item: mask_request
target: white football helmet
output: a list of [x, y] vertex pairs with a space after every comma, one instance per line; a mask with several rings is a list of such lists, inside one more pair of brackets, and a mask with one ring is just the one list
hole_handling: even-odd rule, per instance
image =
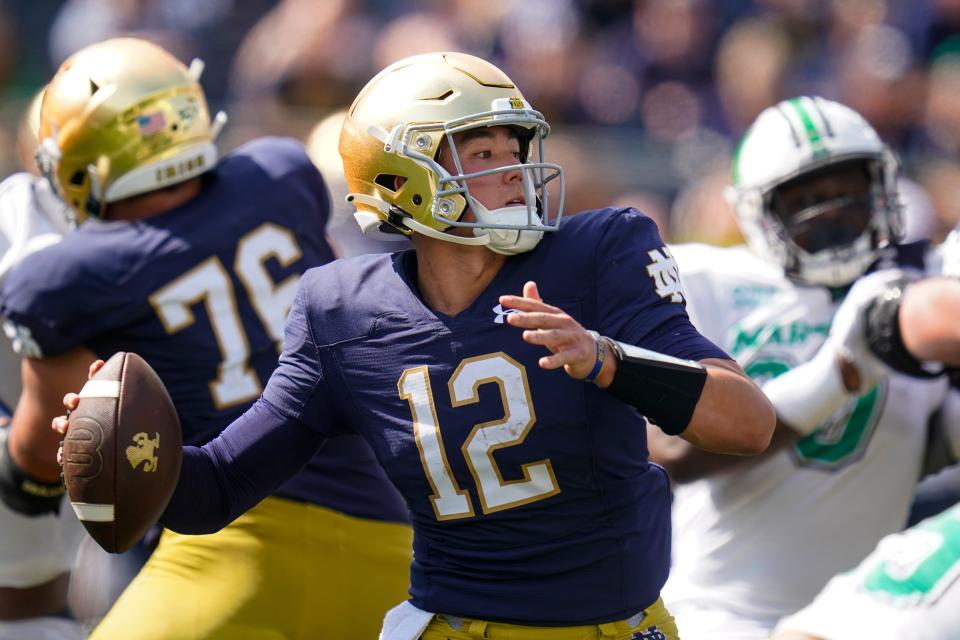
[[[877, 260], [882, 250], [901, 237], [900, 206], [896, 188], [897, 163], [893, 154], [863, 117], [846, 106], [818, 97], [797, 97], [782, 102], [763, 111], [744, 136], [733, 159], [733, 185], [729, 192], [741, 230], [754, 251], [783, 268], [788, 277], [803, 283], [842, 287], [857, 279]], [[784, 186], [803, 184], [805, 180], [860, 163], [863, 167], [869, 184], [868, 193], [813, 203], [798, 212], [789, 212], [780, 206], [779, 192]], [[838, 215], [847, 222], [842, 228], [835, 221]]]
[[[350, 193], [346, 199], [358, 208], [355, 216], [364, 232], [378, 228], [408, 235], [413, 232], [461, 244], [484, 245], [499, 254], [515, 254], [534, 248], [544, 232], [557, 230], [563, 207], [563, 171], [559, 165], [544, 162], [543, 141], [551, 130], [541, 113], [534, 111], [509, 78], [500, 69], [485, 60], [461, 53], [433, 53], [409, 57], [385, 68], [366, 85], [352, 105], [342, 128], [339, 148]], [[449, 173], [436, 159], [442, 141], [447, 140], [456, 167], [462, 167], [453, 134], [488, 126], [514, 126], [521, 134], [522, 163], [473, 174]], [[525, 204], [488, 210], [470, 194], [469, 180], [482, 175], [519, 171], [526, 195]], [[547, 183], [557, 179], [558, 209], [551, 217]], [[454, 227], [473, 228], [473, 238], [448, 233]], [[469, 206], [477, 222], [461, 219]]]

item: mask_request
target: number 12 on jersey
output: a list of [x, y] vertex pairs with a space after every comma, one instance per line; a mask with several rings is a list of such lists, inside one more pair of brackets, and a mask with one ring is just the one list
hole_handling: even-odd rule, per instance
[[[522, 479], [505, 480], [493, 456], [497, 450], [522, 444], [536, 422], [525, 367], [503, 352], [463, 359], [448, 381], [449, 397], [454, 408], [479, 402], [479, 387], [484, 384], [498, 384], [504, 414], [502, 418], [474, 425], [460, 450], [474, 480], [483, 513], [488, 514], [545, 499], [561, 492], [551, 462], [546, 459], [520, 464]], [[438, 520], [451, 520], [475, 516], [474, 507], [468, 491], [460, 488], [450, 466], [439, 423], [434, 395], [427, 366], [405, 369], [398, 382], [400, 398], [408, 401], [413, 419], [413, 432], [426, 476], [432, 490], [430, 500]]]

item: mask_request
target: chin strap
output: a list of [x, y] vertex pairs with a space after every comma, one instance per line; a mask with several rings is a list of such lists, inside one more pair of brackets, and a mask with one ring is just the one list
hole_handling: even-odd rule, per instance
[[[422, 224], [410, 217], [404, 217], [401, 222], [406, 228], [428, 237], [470, 246], [484, 246], [489, 244], [491, 239], [488, 233], [477, 237], [469, 237], [459, 236], [443, 232]], [[346, 196], [346, 202], [351, 204], [357, 203], [373, 207], [389, 218], [392, 212], [386, 202], [368, 195], [356, 193], [351, 193]]]
[[422, 224], [411, 218], [405, 218], [402, 223], [412, 230], [426, 236], [463, 245], [476, 246], [482, 246], [489, 245], [491, 240], [489, 233], [473, 237], [460, 236], [440, 231]]
[[[698, 362], [676, 358], [601, 336], [599, 340], [607, 341], [617, 360], [617, 371], [607, 391], [622, 401], [634, 407], [668, 435], [680, 435], [690, 423], [708, 377], [706, 368]], [[603, 352], [598, 349], [598, 360]]]

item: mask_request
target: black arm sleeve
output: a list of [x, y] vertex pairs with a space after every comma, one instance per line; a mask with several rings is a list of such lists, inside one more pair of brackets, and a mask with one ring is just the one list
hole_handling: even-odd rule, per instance
[[899, 314], [902, 299], [903, 285], [896, 285], [889, 288], [870, 303], [865, 312], [866, 316], [865, 337], [870, 350], [883, 362], [894, 370], [907, 375], [920, 378], [932, 378], [941, 375], [943, 371], [935, 372], [927, 371], [923, 366], [908, 350], [903, 341], [900, 329]]
[[642, 414], [669, 435], [680, 435], [689, 424], [706, 382], [707, 374], [705, 367], [694, 361], [683, 360], [605, 338], [611, 346], [618, 361], [617, 371], [608, 391], [622, 401], [635, 407]]
[[180, 478], [173, 496], [160, 520], [161, 524], [174, 531], [186, 534], [203, 534], [216, 532], [273, 492], [302, 469], [326, 440], [325, 436], [299, 422], [283, 416], [268, 402], [261, 398], [216, 438], [202, 447], [184, 447]]

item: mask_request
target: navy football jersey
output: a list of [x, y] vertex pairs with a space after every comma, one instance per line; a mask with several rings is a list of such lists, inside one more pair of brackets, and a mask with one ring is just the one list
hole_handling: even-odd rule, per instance
[[[324, 235], [330, 204], [326, 185], [298, 142], [291, 139], [263, 138], [243, 146], [223, 158], [216, 168], [204, 175], [201, 194], [183, 206], [143, 221], [88, 220], [59, 244], [29, 257], [10, 275], [2, 293], [2, 313], [13, 328], [23, 356], [54, 356], [81, 345], [105, 359], [120, 350], [138, 352], [162, 378], [177, 408], [186, 444], [202, 444], [212, 438], [256, 400], [277, 362], [285, 319], [295, 294], [301, 272], [334, 259]], [[403, 521], [406, 511], [374, 460], [371, 449], [358, 436], [332, 440], [304, 472], [281, 489], [278, 495], [319, 503], [354, 515]]]
[[625, 342], [682, 358], [728, 357], [693, 328], [688, 319], [676, 266], [650, 219], [634, 210], [605, 209], [571, 216], [555, 234], [546, 234], [536, 250], [509, 258], [489, 287], [465, 310], [453, 318], [427, 308], [417, 290], [414, 252], [353, 258], [310, 270], [304, 275], [287, 326], [284, 352], [261, 400], [281, 415], [273, 421], [264, 409], [263, 429], [297, 421], [326, 434], [359, 433], [370, 442], [381, 463], [406, 500], [416, 529], [411, 594], [414, 605], [429, 611], [526, 624], [575, 624], [608, 621], [633, 615], [656, 600], [669, 570], [670, 494], [666, 472], [648, 461], [644, 419], [631, 407], [593, 385], [537, 367], [545, 349], [522, 341], [522, 331], [504, 322], [506, 311], [497, 303], [500, 294], [520, 294], [525, 281], [536, 280], [544, 300], [565, 310], [584, 326]]

